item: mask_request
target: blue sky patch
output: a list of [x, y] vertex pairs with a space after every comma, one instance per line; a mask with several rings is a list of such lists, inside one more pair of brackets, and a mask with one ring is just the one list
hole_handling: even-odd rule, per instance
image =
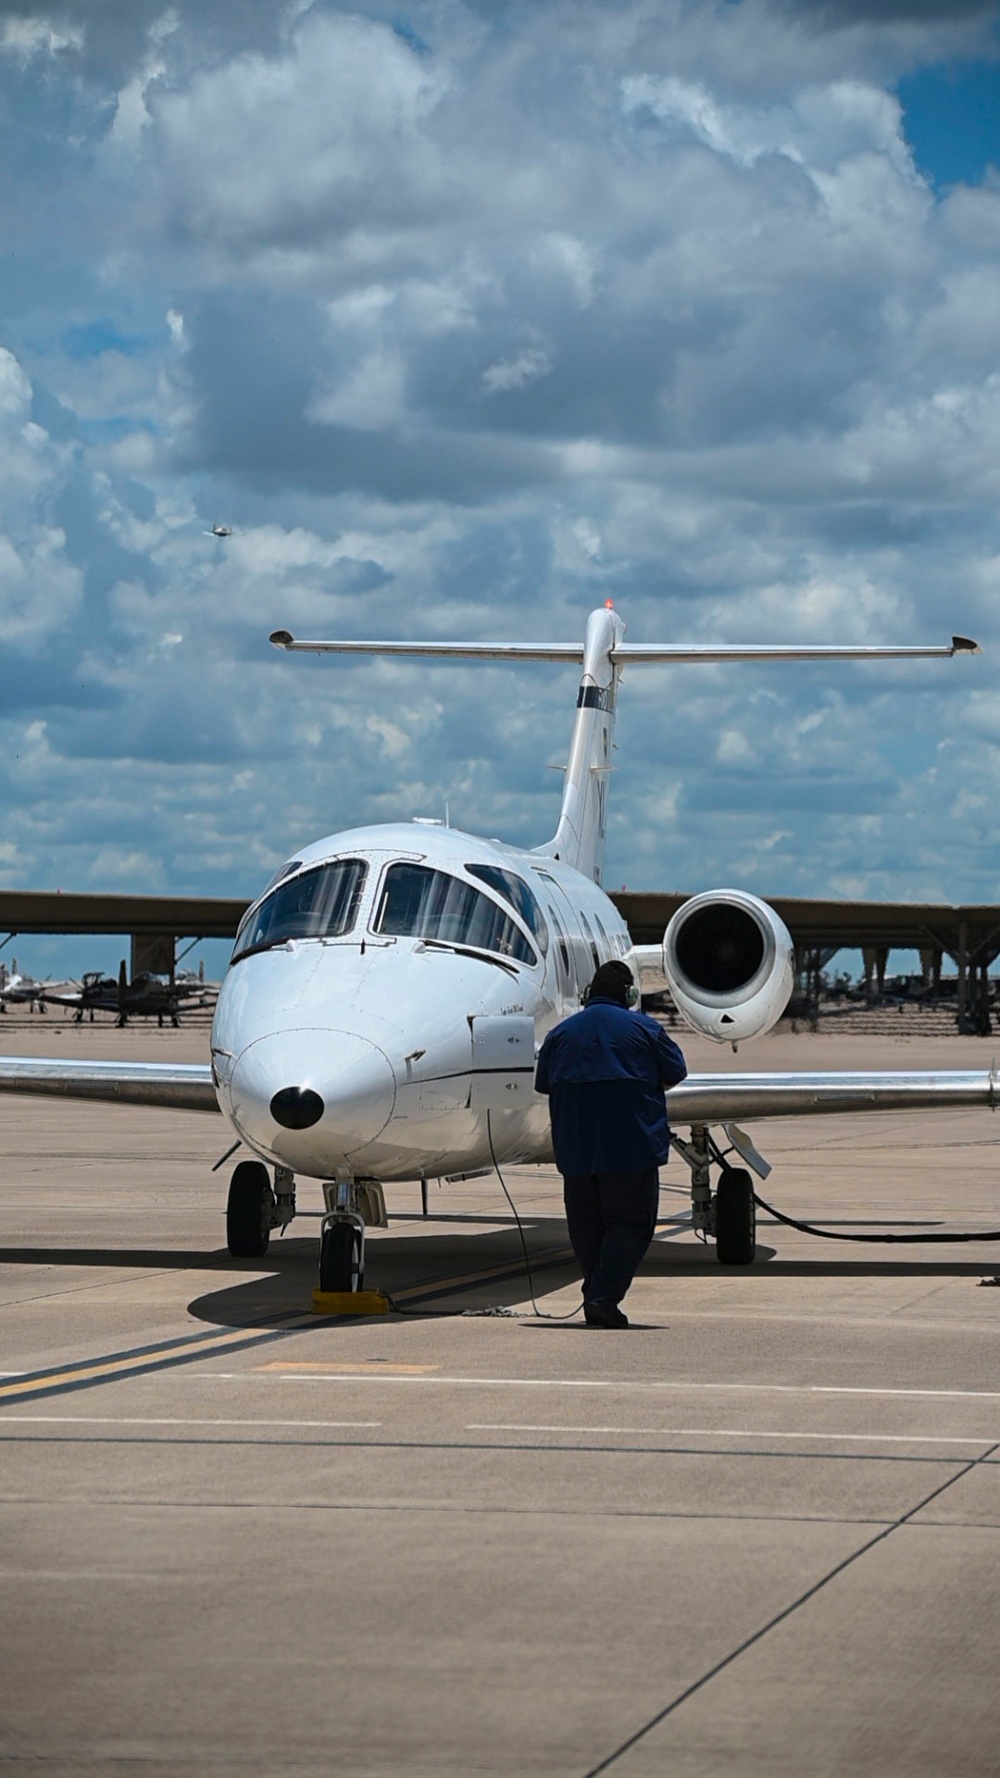
[[1000, 60], [932, 66], [900, 81], [897, 91], [904, 110], [904, 130], [920, 171], [939, 187], [958, 183], [981, 184], [988, 167], [1000, 168]]
[[61, 338], [64, 348], [71, 358], [84, 360], [98, 357], [106, 352], [115, 351], [127, 356], [139, 356], [150, 348], [152, 341], [148, 335], [128, 335], [122, 332], [110, 318], [103, 317], [81, 324], [74, 324], [64, 329]]
[[[620, 704], [606, 881], [695, 891], [725, 882], [767, 893], [990, 902], [1000, 893], [1000, 547], [995, 440], [1000, 432], [1000, 308], [994, 247], [1000, 225], [998, 66], [968, 46], [989, 44], [986, 0], [837, 0], [651, 7], [647, 0], [405, 0], [336, 0], [276, 9], [272, 0], [59, 1], [83, 48], [52, 50], [43, 0], [18, 0], [32, 53], [0, 55], [0, 222], [5, 254], [0, 326], [0, 630], [12, 693], [0, 715], [1, 885], [251, 894], [303, 843], [352, 825], [449, 810], [457, 825], [537, 846], [553, 833], [577, 689], [571, 667], [283, 658], [266, 641], [277, 625], [307, 635], [579, 642], [589, 610], [614, 597], [633, 641], [942, 644], [958, 628], [984, 644], [979, 659], [628, 670]], [[919, 165], [937, 188], [979, 181], [946, 228], [906, 156], [902, 123]], [[659, 118], [655, 152], [635, 119]]]

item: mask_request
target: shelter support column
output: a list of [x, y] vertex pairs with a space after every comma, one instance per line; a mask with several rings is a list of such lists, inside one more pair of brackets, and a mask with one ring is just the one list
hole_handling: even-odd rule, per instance
[[174, 978], [176, 939], [174, 933], [133, 933], [131, 938], [130, 979], [134, 980], [140, 973], [149, 973]]
[[920, 948], [920, 958], [923, 988], [935, 998], [939, 995], [942, 964], [942, 949], [938, 946]]
[[878, 995], [881, 997], [884, 993], [885, 975], [891, 947], [885, 945], [863, 946], [862, 951], [865, 975], [865, 994], [868, 999], [872, 999], [872, 977], [876, 982]]
[[968, 971], [967, 925], [964, 921], [959, 923], [958, 936], [958, 944], [955, 956], [957, 968], [957, 1025], [960, 1032], [966, 1030], [968, 989], [967, 975]]

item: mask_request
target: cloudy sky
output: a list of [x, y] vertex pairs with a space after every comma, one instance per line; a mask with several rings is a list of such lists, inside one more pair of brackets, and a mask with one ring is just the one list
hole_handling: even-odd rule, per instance
[[551, 833], [576, 686], [558, 666], [458, 668], [278, 656], [265, 641], [274, 626], [316, 635], [575, 640], [592, 605], [613, 597], [634, 640], [942, 642], [956, 629], [983, 641], [984, 658], [904, 667], [632, 669], [623, 687], [607, 883], [692, 890], [727, 882], [770, 893], [1000, 899], [1000, 135], [996, 0], [400, 0], [400, 6], [300, 0], [70, 0], [54, 6], [0, 4], [0, 603], [4, 886], [249, 894], [300, 841], [357, 822], [449, 812], [455, 824], [536, 844]]

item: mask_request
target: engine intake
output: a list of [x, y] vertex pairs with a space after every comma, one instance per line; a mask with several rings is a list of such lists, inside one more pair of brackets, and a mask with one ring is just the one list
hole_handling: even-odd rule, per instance
[[794, 981], [794, 946], [785, 925], [765, 902], [742, 891], [720, 890], [701, 894], [684, 903], [669, 923], [663, 941], [663, 972], [678, 1009], [696, 1031], [717, 1041], [739, 1042], [764, 1033], [777, 1022], [789, 1001]]

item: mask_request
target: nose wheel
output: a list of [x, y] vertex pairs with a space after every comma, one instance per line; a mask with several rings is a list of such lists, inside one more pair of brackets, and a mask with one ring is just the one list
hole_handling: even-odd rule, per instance
[[227, 1204], [227, 1243], [230, 1254], [236, 1257], [259, 1258], [267, 1252], [271, 1227], [274, 1223], [275, 1201], [267, 1168], [262, 1162], [246, 1160], [237, 1164], [231, 1178]]
[[362, 1290], [364, 1274], [364, 1254], [363, 1227], [359, 1228], [351, 1221], [337, 1219], [326, 1222], [322, 1228], [320, 1250], [320, 1290], [324, 1292], [356, 1292]]

